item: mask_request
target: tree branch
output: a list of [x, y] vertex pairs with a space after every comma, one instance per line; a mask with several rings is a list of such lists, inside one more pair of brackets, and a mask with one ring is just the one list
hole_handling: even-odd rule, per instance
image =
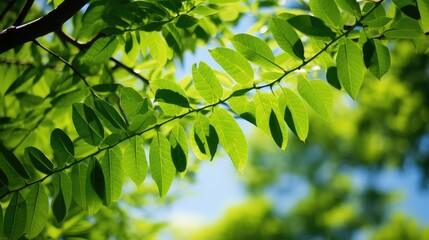
[[30, 9], [34, 2], [34, 0], [27, 0], [26, 5], [25, 3], [24, 7], [20, 13], [18, 17], [15, 21], [13, 25], [15, 26], [20, 25], [24, 22], [26, 16], [27, 16]]
[[66, 0], [55, 9], [46, 15], [42, 17], [23, 25], [10, 27], [0, 32], [0, 54], [13, 48], [47, 34], [56, 30], [60, 28], [63, 24], [65, 22], [80, 10], [89, 0]]
[[4, 10], [0, 13], [0, 23], [4, 17], [9, 10], [13, 7], [16, 2], [16, 0], [9, 0], [8, 4], [7, 5]]

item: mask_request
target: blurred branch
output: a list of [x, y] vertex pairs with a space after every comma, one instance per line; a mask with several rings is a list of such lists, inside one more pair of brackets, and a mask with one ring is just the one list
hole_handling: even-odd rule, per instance
[[63, 24], [65, 22], [79, 11], [89, 0], [66, 0], [60, 4], [57, 8], [50, 12], [46, 15], [28, 23], [18, 26], [13, 26], [6, 29], [0, 32], [0, 54], [11, 49], [27, 42], [35, 40], [37, 38], [52, 32], [60, 28]]
[[27, 0], [26, 5], [25, 3], [24, 7], [20, 13], [18, 17], [15, 21], [13, 25], [16, 26], [22, 24], [25, 19], [25, 18], [28, 14], [28, 13], [32, 6], [34, 2], [34, 0]]
[[8, 4], [7, 5], [0, 14], [0, 23], [6, 14], [13, 6], [16, 2], [16, 0], [9, 0]]
[[[14, 59], [10, 59], [0, 58], [0, 64], [13, 65], [17, 65], [31, 67], [41, 67], [42, 65], [35, 64], [35, 63], [27, 61], [22, 61]], [[54, 65], [43, 65], [44, 66], [42, 67], [51, 69], [55, 71], [62, 71], [62, 69]]]

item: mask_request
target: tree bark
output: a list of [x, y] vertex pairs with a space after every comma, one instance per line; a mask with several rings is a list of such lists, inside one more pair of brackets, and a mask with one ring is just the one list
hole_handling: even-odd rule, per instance
[[13, 26], [6, 29], [0, 32], [0, 54], [13, 48], [47, 34], [55, 31], [60, 28], [63, 24], [80, 10], [89, 0], [66, 0], [61, 4], [57, 8], [50, 12], [46, 15], [28, 23], [18, 26]]

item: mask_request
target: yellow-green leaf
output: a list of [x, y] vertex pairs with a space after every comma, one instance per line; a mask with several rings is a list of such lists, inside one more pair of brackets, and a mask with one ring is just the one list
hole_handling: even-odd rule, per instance
[[279, 98], [279, 107], [281, 112], [283, 113], [284, 119], [291, 130], [300, 140], [304, 141], [307, 137], [309, 129], [309, 119], [307, 111], [305, 106], [302, 100], [291, 90], [286, 88], [282, 88], [281, 94]]
[[153, 178], [158, 187], [160, 196], [163, 197], [166, 195], [171, 185], [176, 172], [175, 166], [171, 157], [171, 151], [170, 144], [168, 140], [165, 136], [158, 132], [156, 136], [153, 139], [150, 148], [150, 156], [149, 154], [150, 161], [150, 171]]
[[302, 75], [298, 75], [298, 92], [316, 113], [326, 120], [330, 120], [332, 112], [333, 104], [333, 93], [331, 88], [325, 81], [319, 80], [312, 80], [310, 81]]
[[121, 159], [122, 155], [120, 148], [117, 146], [106, 150], [104, 156], [101, 161], [101, 165], [104, 177], [105, 183], [105, 202], [106, 206], [110, 206], [119, 199], [122, 191], [123, 179], [123, 172]]
[[195, 63], [192, 67], [192, 74], [194, 79], [195, 87], [198, 92], [209, 104], [217, 102], [221, 99], [223, 93], [223, 89], [219, 81], [216, 77], [212, 69], [204, 62], [200, 62], [199, 67]]
[[140, 186], [143, 182], [145, 178], [148, 171], [148, 165], [144, 149], [143, 143], [143, 139], [139, 136], [135, 136], [129, 139], [129, 143], [124, 152], [123, 159], [123, 164], [125, 173], [126, 173], [137, 186]]

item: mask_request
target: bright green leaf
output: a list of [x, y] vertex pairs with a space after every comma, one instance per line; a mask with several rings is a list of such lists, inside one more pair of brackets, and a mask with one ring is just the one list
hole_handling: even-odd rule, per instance
[[254, 101], [248, 101], [247, 97], [245, 96], [239, 96], [235, 97], [231, 97], [228, 101], [228, 103], [231, 108], [237, 115], [251, 123], [255, 125], [256, 127], [256, 119], [255, 121], [256, 111]]
[[124, 171], [138, 187], [143, 183], [148, 171], [148, 165], [144, 149], [143, 143], [143, 139], [139, 136], [135, 136], [129, 139], [129, 143], [124, 152], [123, 157], [123, 163]]
[[286, 20], [278, 18], [272, 18], [270, 21], [270, 28], [272, 32], [274, 38], [280, 47], [286, 52], [292, 56], [301, 60], [305, 60], [304, 53], [304, 48], [302, 43], [298, 35], [292, 27]]
[[166, 115], [179, 115], [184, 109], [189, 107], [189, 101], [185, 92], [176, 82], [162, 79], [157, 79], [159, 80], [151, 81], [151, 88], [155, 93], [155, 97], [156, 101], [158, 101], [161, 108]]
[[282, 88], [282, 93], [279, 98], [279, 107], [283, 114], [285, 121], [291, 130], [300, 140], [304, 141], [307, 137], [309, 129], [309, 119], [307, 111], [305, 106], [302, 100], [291, 90], [286, 88]]
[[298, 92], [310, 106], [314, 111], [326, 120], [330, 120], [332, 114], [333, 102], [333, 93], [331, 87], [325, 82], [321, 80], [314, 80], [308, 81], [304, 76], [300, 75], [298, 77]]
[[143, 98], [137, 91], [130, 87], [124, 87], [120, 89], [120, 100], [121, 106], [123, 110], [129, 119], [131, 119], [136, 116], [140, 112], [142, 107], [143, 107], [144, 100]]
[[195, 87], [200, 95], [210, 104], [219, 101], [221, 98], [223, 93], [223, 89], [219, 81], [216, 77], [212, 69], [204, 62], [200, 62], [199, 67], [195, 63], [192, 67], [192, 73], [194, 80]]
[[210, 122], [213, 126], [219, 138], [220, 143], [228, 154], [237, 170], [241, 172], [243, 171], [247, 161], [248, 155], [248, 148], [246, 139], [240, 127], [234, 118], [225, 110], [221, 108], [217, 108], [214, 112], [210, 117]]
[[101, 119], [107, 128], [113, 132], [126, 132], [127, 126], [124, 120], [120, 114], [118, 112], [111, 104], [106, 101], [101, 99], [97, 99], [96, 101], [95, 99], [95, 106], [97, 110], [100, 114]]
[[105, 202], [106, 206], [110, 206], [119, 199], [122, 191], [123, 179], [123, 172], [121, 159], [122, 155], [120, 148], [117, 146], [106, 150], [104, 156], [101, 161], [101, 165], [103, 172], [105, 183]]
[[253, 82], [254, 76], [254, 72], [252, 67], [248, 61], [239, 53], [233, 50], [228, 48], [224, 48], [220, 47], [221, 48], [216, 48], [209, 51], [214, 60], [231, 76], [234, 80], [243, 85], [247, 85]]
[[25, 232], [28, 234], [25, 236], [31, 239], [36, 237], [44, 228], [48, 221], [49, 206], [48, 197], [44, 187], [41, 183], [37, 183], [31, 187], [30, 191], [25, 197], [27, 204], [27, 224]]
[[356, 0], [335, 0], [336, 4], [343, 10], [348, 13], [353, 15], [357, 17], [360, 17], [361, 15], [361, 10], [359, 4]]
[[11, 239], [17, 239], [23, 236], [25, 232], [27, 221], [27, 208], [26, 203], [24, 198], [20, 192], [15, 192], [13, 195], [5, 212], [3, 234], [6, 238]]
[[246, 58], [250, 61], [256, 64], [266, 67], [278, 67], [275, 62], [275, 58], [273, 53], [267, 43], [260, 39], [254, 36], [246, 34], [238, 34], [233, 37], [232, 43], [237, 50], [239, 52]]
[[328, 26], [330, 26], [334, 27], [338, 29], [342, 29], [343, 25], [342, 17], [338, 8], [334, 0], [310, 0], [309, 3], [311, 11], [314, 16], [319, 18], [323, 20]]
[[218, 142], [218, 138], [211, 128], [208, 118], [202, 114], [198, 114], [195, 118], [194, 123], [192, 130], [190, 134], [191, 145], [194, 153], [197, 158], [201, 160], [213, 159], [214, 155], [216, 152]]
[[188, 152], [188, 148], [185, 130], [184, 129], [181, 124], [177, 124], [172, 130], [170, 134], [169, 141], [171, 145], [171, 151], [173, 162], [177, 171], [179, 172], [183, 172], [186, 170], [187, 164]]
[[360, 47], [350, 39], [346, 38], [339, 46], [338, 53], [336, 61], [338, 70], [338, 77], [341, 84], [349, 95], [354, 99], [356, 98], [358, 94], [363, 81], [364, 73], [364, 65], [362, 51]]
[[119, 43], [119, 41], [115, 38], [117, 37], [102, 37], [95, 41], [91, 46], [84, 54], [80, 60], [81, 64], [88, 65], [90, 65], [102, 63], [106, 62], [113, 54], [116, 50]]
[[158, 187], [160, 196], [163, 197], [166, 195], [172, 183], [176, 170], [173, 161], [171, 157], [171, 153], [170, 144], [168, 140], [165, 136], [158, 132], [156, 136], [153, 139], [150, 148], [150, 152], [149, 156], [150, 160], [150, 171], [153, 178]]
[[383, 44], [380, 40], [376, 39], [368, 39], [363, 46], [363, 50], [364, 62], [366, 67], [373, 75], [379, 79], [389, 70], [390, 66], [390, 56], [389, 49], [385, 46]]
[[145, 42], [146, 40], [149, 48], [150, 55], [154, 58], [153, 59], [157, 61], [160, 66], [164, 66], [166, 64], [168, 56], [168, 48], [169, 48], [165, 39], [158, 32], [155, 31], [151, 32], [146, 32], [145, 35]]
[[75, 128], [80, 137], [86, 142], [91, 145], [96, 146], [101, 142], [104, 137], [104, 131], [103, 126], [98, 118], [95, 113], [93, 109], [84, 104], [80, 103], [74, 103], [73, 106], [72, 117]]
[[41, 173], [49, 174], [52, 172], [53, 168], [53, 163], [38, 149], [34, 147], [27, 147], [25, 150], [25, 155], [30, 161], [38, 171], [43, 172]]
[[425, 32], [429, 31], [429, 2], [426, 0], [417, 0], [417, 5], [421, 16], [420, 23], [422, 26], [422, 30]]

